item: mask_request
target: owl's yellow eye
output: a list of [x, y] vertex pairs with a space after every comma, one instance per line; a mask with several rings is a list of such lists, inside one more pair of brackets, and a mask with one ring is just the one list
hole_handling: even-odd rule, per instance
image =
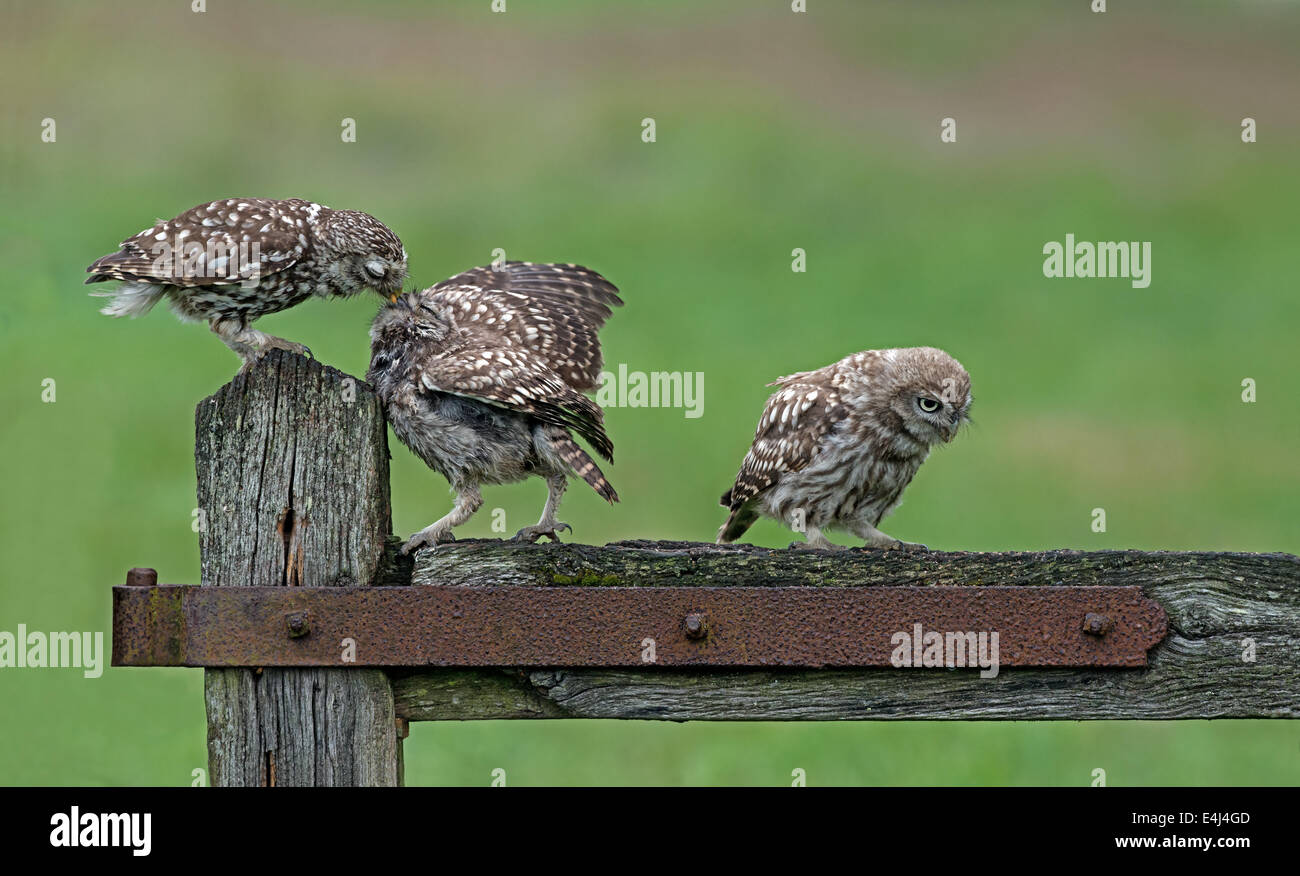
[[918, 397], [917, 404], [921, 411], [928, 413], [932, 413], [936, 412], [942, 407], [939, 401], [926, 397]]

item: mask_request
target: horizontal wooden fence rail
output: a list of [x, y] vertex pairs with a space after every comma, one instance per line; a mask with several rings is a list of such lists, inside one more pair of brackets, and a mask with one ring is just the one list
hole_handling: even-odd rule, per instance
[[154, 574], [138, 569], [114, 593], [114, 665], [205, 666], [211, 780], [218, 785], [393, 785], [402, 782], [402, 741], [408, 721], [576, 717], [674, 720], [1017, 719], [1129, 719], [1295, 717], [1300, 713], [1300, 558], [1284, 554], [1144, 552], [922, 553], [786, 550], [680, 542], [630, 541], [604, 546], [464, 541], [402, 557], [391, 534], [387, 437], [380, 405], [364, 382], [300, 357], [276, 350], [197, 407], [196, 428], [202, 587], [158, 586]]
[[1168, 635], [1150, 651], [1147, 669], [1085, 668], [1006, 669], [990, 679], [971, 669], [853, 669], [737, 671], [547, 669], [526, 671], [412, 671], [394, 677], [397, 713], [412, 720], [518, 717], [606, 717], [673, 720], [898, 719], [1057, 719], [1297, 717], [1300, 709], [1300, 558], [1283, 554], [1084, 552], [883, 554], [874, 551], [814, 552], [639, 542], [603, 547], [567, 545], [528, 550], [521, 546], [465, 545], [420, 555], [414, 573], [415, 584], [527, 584], [544, 587], [547, 582], [614, 582], [694, 587], [731, 582], [750, 586], [887, 587], [901, 586], [1136, 587], [1168, 614]]

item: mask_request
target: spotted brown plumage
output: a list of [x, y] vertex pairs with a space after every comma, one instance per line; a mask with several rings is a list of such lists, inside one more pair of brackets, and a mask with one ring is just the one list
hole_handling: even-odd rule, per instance
[[781, 378], [771, 384], [781, 387], [767, 401], [752, 443], [732, 486], [719, 500], [730, 512], [717, 537], [720, 544], [740, 538], [760, 516], [773, 517], [806, 534], [808, 546], [826, 549], [837, 547], [822, 534], [825, 529], [845, 529], [877, 548], [907, 546], [875, 528], [895, 506], [934, 443], [949, 442], [969, 416], [971, 393], [969, 376], [959, 362], [939, 349], [922, 347], [858, 352], [826, 367]]
[[465, 323], [494, 326], [493, 334], [503, 336], [513, 345], [529, 351], [555, 371], [576, 391], [595, 390], [603, 363], [596, 333], [621, 302], [614, 285], [595, 272], [574, 264], [538, 264], [505, 261], [500, 267], [476, 267], [433, 286], [433, 297]]
[[542, 422], [575, 430], [605, 458], [611, 458], [613, 447], [604, 431], [602, 411], [594, 402], [571, 387], [544, 361], [527, 349], [498, 346], [488, 333], [469, 329], [453, 340], [454, 346], [427, 358], [415, 371], [424, 390], [474, 398], [527, 414]]
[[305, 347], [249, 328], [255, 318], [292, 307], [309, 297], [351, 296], [369, 288], [387, 297], [398, 292], [407, 273], [406, 254], [397, 235], [373, 217], [360, 211], [336, 210], [301, 199], [230, 198], [198, 205], [169, 220], [163, 220], [123, 241], [118, 251], [99, 258], [87, 268], [89, 284], [117, 279], [122, 284], [112, 292], [92, 293], [113, 299], [100, 312], [114, 317], [143, 315], [165, 297], [178, 317], [188, 321], [205, 320], [220, 338], [248, 364], [273, 347], [308, 353]]
[[578, 476], [611, 504], [619, 498], [595, 462], [573, 439], [574, 431], [602, 457], [612, 461], [613, 446], [604, 429], [602, 409], [582, 393], [596, 389], [603, 361], [597, 334], [614, 308], [622, 304], [615, 287], [597, 273], [577, 265], [507, 262], [499, 266], [475, 268], [422, 291], [398, 296], [378, 312], [371, 329], [371, 361], [367, 379], [374, 384], [397, 436], [431, 467], [448, 478], [457, 494], [454, 510], [407, 541], [404, 551], [453, 539], [452, 529], [464, 523], [482, 503], [480, 485], [516, 482], [535, 475], [548, 481], [548, 500], [537, 525], [521, 529], [515, 538], [533, 541], [568, 527], [554, 518], [569, 476]]

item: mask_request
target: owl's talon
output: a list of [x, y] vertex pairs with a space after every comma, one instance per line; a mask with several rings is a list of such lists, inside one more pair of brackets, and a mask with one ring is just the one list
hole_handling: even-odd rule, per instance
[[244, 361], [239, 373], [243, 373], [255, 365], [272, 350], [279, 349], [314, 359], [310, 349], [306, 346], [271, 336], [265, 336], [265, 340], [258, 340], [254, 345], [241, 345], [236, 351]]
[[412, 536], [401, 549], [401, 554], [407, 555], [417, 551], [425, 546], [435, 550], [439, 544], [454, 542], [455, 538], [450, 530], [440, 529], [431, 527]]
[[259, 348], [258, 353], [259, 357], [274, 349], [279, 349], [304, 356], [310, 359], [315, 358], [307, 346], [276, 337], [268, 337], [267, 341]]
[[879, 550], [885, 552], [897, 551], [903, 553], [915, 553], [928, 552], [929, 548], [923, 544], [906, 542], [899, 540], [894, 540], [887, 543], [875, 543], [869, 542], [862, 546], [867, 550]]
[[537, 525], [526, 527], [518, 531], [512, 540], [518, 542], [537, 543], [541, 537], [546, 536], [553, 542], [560, 543], [558, 532], [564, 530], [572, 532], [572, 528], [568, 523], [556, 522], [549, 526]]
[[827, 541], [819, 543], [814, 543], [806, 541], [800, 542], [792, 542], [787, 548], [791, 550], [809, 550], [832, 551], [847, 550], [846, 546], [837, 544]]

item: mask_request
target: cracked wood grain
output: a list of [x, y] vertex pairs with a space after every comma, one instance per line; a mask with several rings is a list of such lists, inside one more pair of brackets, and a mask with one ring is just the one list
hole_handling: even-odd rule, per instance
[[[196, 463], [199, 505], [205, 525], [200, 537], [202, 583], [206, 586], [360, 586], [373, 584], [386, 568], [385, 544], [390, 532], [387, 432], [377, 399], [363, 382], [300, 356], [275, 350], [198, 405], [196, 412]], [[361, 786], [401, 784], [401, 756], [391, 684], [380, 670], [345, 668], [341, 668], [205, 670], [210, 782], [222, 786]]]

